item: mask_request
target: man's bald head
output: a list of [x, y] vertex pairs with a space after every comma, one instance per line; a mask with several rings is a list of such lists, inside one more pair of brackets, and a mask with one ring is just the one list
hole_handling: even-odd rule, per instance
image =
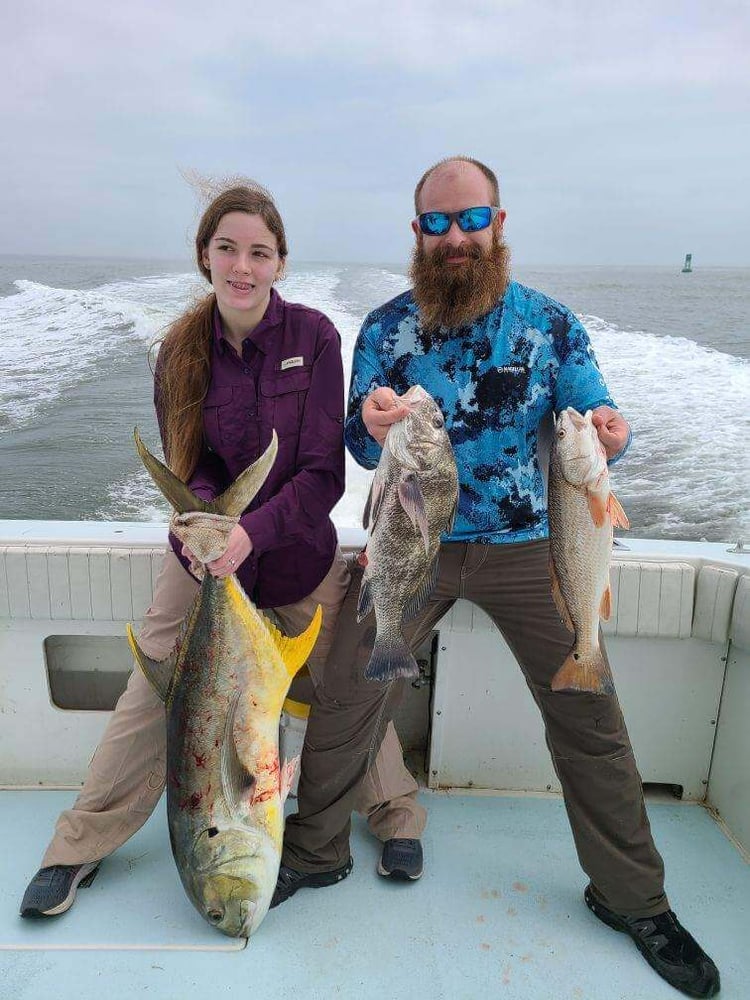
[[480, 172], [488, 182], [490, 198], [489, 204], [500, 206], [499, 184], [496, 176], [492, 170], [484, 164], [474, 158], [463, 156], [455, 156], [446, 158], [433, 165], [423, 174], [416, 187], [414, 197], [416, 214], [420, 213], [423, 190], [428, 181], [437, 179], [448, 180], [452, 174], [457, 177], [466, 172]]

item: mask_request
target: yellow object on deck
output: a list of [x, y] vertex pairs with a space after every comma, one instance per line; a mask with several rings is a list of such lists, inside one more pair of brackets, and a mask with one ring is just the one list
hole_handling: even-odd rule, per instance
[[283, 704], [283, 711], [296, 718], [301, 719], [307, 719], [309, 716], [311, 706], [306, 703], [287, 698]]

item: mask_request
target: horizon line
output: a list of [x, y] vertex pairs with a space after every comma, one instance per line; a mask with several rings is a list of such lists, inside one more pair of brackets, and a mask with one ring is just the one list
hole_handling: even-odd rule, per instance
[[[198, 275], [197, 267], [191, 258], [176, 256], [135, 256], [128, 254], [106, 254], [14, 253], [0, 250], [0, 258], [70, 260], [92, 261], [97, 260], [144, 262], [148, 261], [185, 264]], [[647, 263], [624, 261], [602, 263], [594, 262], [555, 262], [551, 261], [523, 262], [516, 262], [516, 266], [522, 268], [601, 268], [622, 267], [645, 268], [673, 268], [681, 270], [684, 257], [675, 262]], [[405, 269], [409, 266], [408, 260], [402, 262], [379, 260], [341, 260], [321, 258], [295, 258], [297, 263], [307, 265], [382, 267]], [[711, 269], [750, 269], [750, 263], [708, 263], [695, 265], [694, 254], [692, 272]], [[294, 259], [289, 265], [294, 268]]]

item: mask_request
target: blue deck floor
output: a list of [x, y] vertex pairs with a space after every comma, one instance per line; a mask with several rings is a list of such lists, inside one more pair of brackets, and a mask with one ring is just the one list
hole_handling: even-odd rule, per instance
[[[563, 805], [556, 798], [468, 796], [423, 793], [431, 817], [424, 837], [426, 872], [416, 884], [392, 884], [375, 875], [378, 847], [357, 819], [353, 831], [354, 873], [336, 888], [303, 891], [269, 915], [245, 950], [203, 924], [184, 895], [171, 858], [163, 807], [125, 847], [104, 862], [93, 887], [80, 892], [75, 906], [60, 919], [24, 922], [17, 915], [21, 894], [37, 863], [59, 810], [72, 800], [72, 792], [0, 792], [3, 850], [0, 856], [0, 997], [28, 1000], [123, 1000], [142, 996], [163, 1000], [222, 997], [386, 1000], [476, 1000], [499, 997], [508, 1000], [673, 1000], [679, 996], [647, 967], [628, 938], [603, 926], [587, 911], [580, 897], [586, 880], [578, 865]], [[668, 892], [679, 916], [721, 968], [724, 1000], [750, 999], [750, 868], [706, 811], [690, 804], [651, 802], [649, 811], [656, 840], [666, 860]]]

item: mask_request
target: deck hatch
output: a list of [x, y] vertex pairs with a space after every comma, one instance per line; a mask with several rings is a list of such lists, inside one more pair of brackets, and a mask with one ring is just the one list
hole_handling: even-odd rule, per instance
[[111, 711], [126, 686], [133, 664], [126, 638], [117, 636], [73, 635], [48, 635], [43, 644], [51, 701], [58, 708], [77, 711]]

